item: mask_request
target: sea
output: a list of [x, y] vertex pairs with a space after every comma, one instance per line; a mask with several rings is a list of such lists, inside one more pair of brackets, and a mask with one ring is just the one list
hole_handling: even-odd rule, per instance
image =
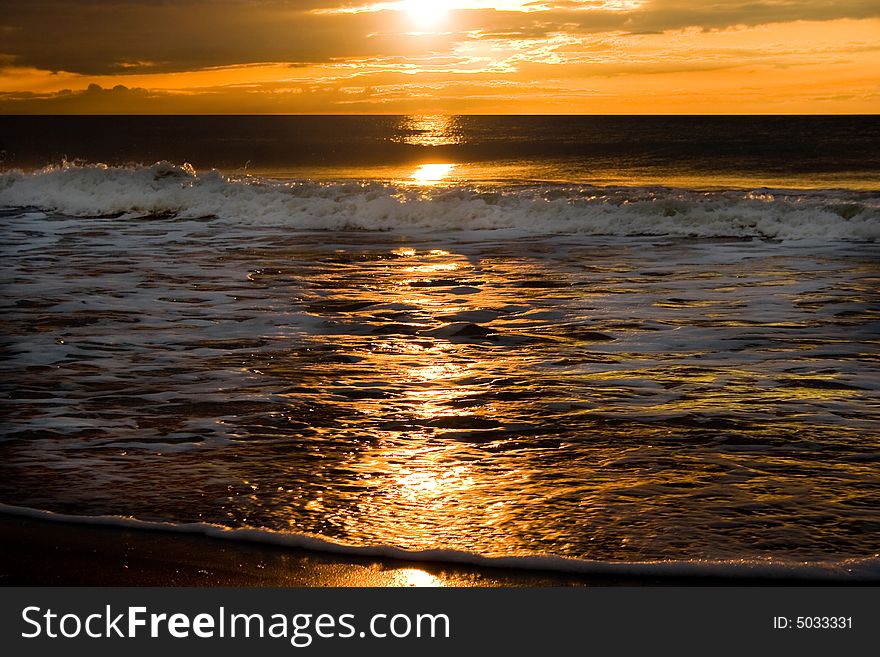
[[581, 572], [810, 575], [863, 581], [880, 575], [880, 116], [2, 116], [0, 120], [0, 511], [87, 522], [159, 527], [354, 554]]

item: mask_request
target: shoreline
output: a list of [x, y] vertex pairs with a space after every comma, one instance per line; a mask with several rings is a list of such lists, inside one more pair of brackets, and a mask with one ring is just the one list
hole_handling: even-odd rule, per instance
[[25, 586], [328, 587], [512, 587], [625, 586], [847, 586], [876, 585], [876, 581], [809, 576], [797, 577], [666, 575], [587, 574], [480, 566], [325, 553], [303, 548], [271, 545], [245, 540], [230, 540], [201, 535], [177, 533], [149, 527], [118, 527], [33, 518], [0, 512], [0, 537], [6, 554], [0, 565], [0, 586]]
[[472, 587], [577, 586], [589, 583], [583, 577], [554, 573], [459, 566], [447, 564], [329, 554], [300, 548], [269, 545], [245, 540], [232, 540], [146, 528], [129, 528], [55, 521], [0, 513], [0, 539], [7, 555], [0, 565], [0, 583], [4, 586], [105, 586], [376, 587], [439, 586]]

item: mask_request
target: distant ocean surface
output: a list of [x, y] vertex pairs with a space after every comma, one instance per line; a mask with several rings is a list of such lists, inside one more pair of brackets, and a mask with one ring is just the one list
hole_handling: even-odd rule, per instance
[[0, 117], [0, 342], [0, 504], [88, 517], [103, 515], [169, 523], [259, 529], [269, 541], [287, 540], [388, 553], [400, 549], [454, 561], [523, 556], [564, 569], [657, 562], [678, 568], [708, 563], [735, 574], [746, 565], [825, 568], [830, 574], [880, 574], [880, 118], [871, 117], [5, 117]]
[[239, 117], [215, 116], [94, 116], [54, 117], [0, 116], [0, 167], [29, 169], [76, 161], [113, 165], [148, 164], [164, 160], [178, 164], [189, 163], [200, 171], [213, 168], [229, 173], [313, 179], [408, 179], [415, 165], [426, 163], [454, 163], [447, 182], [511, 184], [529, 182], [704, 188], [754, 187], [880, 189], [880, 121], [877, 116], [278, 116]]

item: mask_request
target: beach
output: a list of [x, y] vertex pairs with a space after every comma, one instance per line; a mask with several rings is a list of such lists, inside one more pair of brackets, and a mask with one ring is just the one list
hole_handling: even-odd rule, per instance
[[289, 587], [528, 586], [563, 586], [586, 585], [589, 580], [571, 576], [498, 570], [490, 571], [425, 563], [414, 563], [340, 557], [308, 551], [153, 531], [62, 524], [3, 515], [0, 519], [0, 534], [5, 546], [3, 563], [0, 567], [0, 583], [4, 586], [54, 586]]
[[726, 576], [721, 574], [653, 575], [643, 573], [583, 574], [512, 568], [492, 568], [432, 562], [352, 557], [286, 547], [151, 530], [63, 523], [0, 513], [0, 537], [6, 547], [0, 570], [1, 586], [301, 587], [563, 587], [598, 586], [804, 586], [877, 585], [878, 574], [846, 577], [843, 573], [803, 573], [796, 570]]
[[[112, 564], [106, 582], [158, 582], [162, 573], [182, 583], [395, 585], [406, 561], [448, 585], [530, 585], [661, 578], [871, 581], [878, 569], [877, 469], [880, 197], [843, 147], [874, 124], [865, 118], [794, 121], [796, 132], [822, 134], [825, 157], [784, 168], [779, 153], [760, 158], [762, 139], [785, 123], [760, 121], [751, 138], [744, 122], [724, 119], [744, 145], [711, 168], [719, 120], [700, 119], [690, 141], [667, 119], [612, 121], [351, 119], [216, 119], [259, 146], [283, 133], [317, 160], [312, 177], [302, 173], [302, 153], [269, 171], [202, 168], [183, 162], [71, 162], [0, 172], [3, 290], [0, 503], [32, 512], [31, 520], [3, 520], [10, 536], [29, 537], [9, 577], [61, 580], [61, 571], [26, 566], [58, 547], [79, 570], [68, 583], [96, 577], [89, 553]], [[62, 514], [76, 531], [41, 524], [41, 512]], [[247, 532], [249, 544], [214, 541], [226, 532]], [[128, 119], [107, 125], [146, 131], [153, 123]], [[339, 151], [344, 129], [355, 146], [348, 161]], [[168, 118], [164, 125], [174, 136], [192, 124]], [[140, 565], [131, 576], [120, 541]], [[593, 175], [589, 167], [614, 160], [620, 165]], [[374, 169], [362, 162], [365, 152], [384, 159]], [[118, 158], [118, 136], [101, 141]], [[99, 517], [117, 528], [84, 526]], [[779, 186], [753, 186], [757, 175]], [[608, 139], [596, 147], [598, 125]]]

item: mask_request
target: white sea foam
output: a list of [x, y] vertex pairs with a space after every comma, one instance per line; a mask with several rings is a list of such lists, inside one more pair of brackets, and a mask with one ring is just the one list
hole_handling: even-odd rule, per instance
[[88, 516], [70, 515], [0, 503], [0, 513], [48, 521], [200, 535], [212, 538], [257, 543], [353, 557], [388, 559], [411, 562], [425, 562], [508, 569], [556, 572], [585, 575], [641, 577], [700, 577], [802, 579], [840, 581], [880, 581], [880, 553], [871, 557], [830, 561], [757, 560], [753, 559], [721, 560], [606, 561], [572, 558], [550, 555], [489, 556], [453, 549], [408, 550], [389, 545], [351, 545], [316, 536], [254, 528], [230, 528], [208, 523], [182, 523], [147, 521], [123, 516]]
[[488, 189], [449, 187], [426, 190], [414, 186], [372, 182], [324, 183], [228, 177], [214, 171], [199, 174], [190, 167], [161, 162], [148, 167], [62, 166], [29, 173], [16, 170], [0, 174], [0, 206], [24, 208], [75, 216], [120, 216], [131, 221], [146, 215], [173, 215], [182, 218], [211, 217], [218, 221], [288, 227], [293, 230], [484, 231], [518, 234], [652, 235], [679, 237], [747, 237], [786, 240], [838, 240], [877, 241], [880, 237], [880, 195], [840, 190], [729, 190], [709, 192], [644, 187], [612, 188], [528, 185]]

